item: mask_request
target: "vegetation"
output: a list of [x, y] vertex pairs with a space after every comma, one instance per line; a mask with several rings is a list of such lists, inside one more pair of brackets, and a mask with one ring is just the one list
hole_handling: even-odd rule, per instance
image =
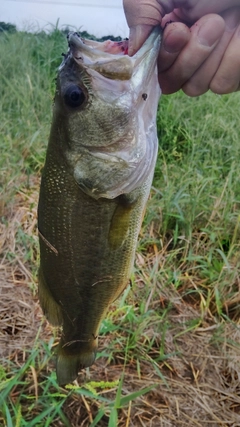
[[13, 24], [2, 22], [0, 22], [0, 32], [11, 32], [9, 33], [15, 32], [17, 31], [16, 26]]
[[239, 381], [240, 364], [239, 359], [240, 330], [238, 325], [240, 306], [239, 283], [240, 245], [240, 194], [239, 93], [221, 97], [210, 93], [192, 100], [181, 93], [161, 98], [157, 119], [159, 135], [159, 153], [153, 186], [140, 237], [132, 284], [112, 307], [102, 325], [99, 352], [94, 366], [81, 372], [78, 381], [65, 387], [58, 387], [54, 368], [54, 349], [58, 340], [58, 331], [50, 327], [42, 316], [37, 299], [37, 268], [39, 263], [36, 214], [40, 179], [51, 122], [51, 109], [56, 71], [67, 45], [64, 33], [57, 29], [48, 34], [41, 32], [37, 34], [9, 30], [0, 31], [0, 107], [1, 111], [0, 134], [1, 153], [0, 244], [1, 253], [0, 270], [0, 426], [12, 427], [141, 426], [240, 426]]

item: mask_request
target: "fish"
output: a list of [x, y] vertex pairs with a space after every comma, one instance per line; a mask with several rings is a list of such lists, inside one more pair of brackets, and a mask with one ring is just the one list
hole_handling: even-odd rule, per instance
[[144, 44], [134, 56], [128, 56], [128, 41], [113, 42], [109, 40], [104, 43], [82, 39], [76, 31], [68, 34], [68, 50], [58, 70], [50, 134], [41, 180], [38, 208], [38, 222], [40, 253], [40, 264], [38, 277], [39, 287], [38, 294], [43, 313], [52, 325], [61, 327], [61, 336], [56, 353], [56, 371], [58, 384], [64, 385], [74, 381], [82, 369], [90, 366], [94, 363], [98, 346], [99, 329], [111, 303], [117, 299], [128, 285], [132, 273], [138, 238], [152, 182], [157, 155], [158, 145], [156, 117], [161, 90], [158, 83], [157, 60], [161, 39], [161, 30], [156, 26]]

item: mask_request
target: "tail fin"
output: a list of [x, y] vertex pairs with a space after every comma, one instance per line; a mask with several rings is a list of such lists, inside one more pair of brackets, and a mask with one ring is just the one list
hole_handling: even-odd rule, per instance
[[94, 362], [96, 355], [97, 343], [97, 339], [86, 344], [88, 345], [83, 349], [79, 348], [79, 352], [75, 347], [71, 352], [71, 346], [63, 346], [61, 341], [58, 348], [57, 357], [57, 363], [56, 367], [57, 379], [59, 385], [64, 385], [69, 383], [75, 380], [80, 370], [87, 367], [91, 366]]

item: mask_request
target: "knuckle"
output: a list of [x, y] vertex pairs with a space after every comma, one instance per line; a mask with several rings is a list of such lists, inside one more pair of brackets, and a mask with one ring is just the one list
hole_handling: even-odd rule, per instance
[[181, 84], [180, 84], [167, 76], [159, 75], [158, 78], [160, 87], [163, 94], [168, 95], [176, 92], [181, 89]]
[[191, 97], [196, 97], [201, 95], [207, 92], [209, 88], [209, 80], [207, 76], [202, 73], [201, 74], [197, 73], [196, 74], [189, 78], [182, 87], [183, 92], [187, 95]]
[[188, 84], [183, 85], [182, 89], [184, 93], [190, 97], [196, 97], [201, 95], [207, 92], [208, 88], [203, 88], [205, 87], [194, 85], [195, 84], [190, 84], [186, 83]]
[[210, 84], [210, 90], [215, 93], [220, 95], [225, 94], [231, 93], [237, 91], [239, 86], [239, 79], [232, 79], [225, 77], [216, 77], [214, 78], [213, 78]]

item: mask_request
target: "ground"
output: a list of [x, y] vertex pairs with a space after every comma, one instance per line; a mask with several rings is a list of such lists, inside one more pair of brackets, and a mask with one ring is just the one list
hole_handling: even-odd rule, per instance
[[[58, 388], [56, 384], [50, 385], [51, 393], [61, 396], [62, 410], [69, 422], [56, 415], [51, 421], [50, 426], [87, 426], [91, 425], [146, 426], [240, 426], [240, 355], [239, 351], [240, 331], [237, 323], [217, 319], [208, 308], [204, 313], [200, 303], [190, 294], [184, 298], [174, 286], [162, 287], [160, 282], [155, 279], [145, 288], [143, 277], [149, 284], [149, 270], [162, 268], [167, 249], [159, 251], [153, 245], [147, 254], [136, 253], [136, 279], [133, 288], [128, 290], [124, 300], [112, 307], [109, 320], [113, 325], [113, 330], [106, 331], [100, 341], [99, 357], [93, 367], [81, 373], [72, 390]], [[54, 347], [57, 335], [43, 317], [37, 298], [36, 288], [31, 289], [30, 284], [36, 284], [36, 268], [31, 269], [33, 260], [37, 264], [37, 218], [36, 213], [39, 180], [35, 179], [30, 188], [17, 194], [10, 206], [3, 207], [7, 220], [1, 226], [1, 249], [3, 254], [0, 267], [1, 296], [0, 305], [0, 352], [4, 370], [3, 381], [13, 382], [7, 398], [13, 403], [21, 401], [22, 418], [26, 420], [33, 420], [42, 409], [41, 399], [46, 398], [44, 388], [49, 376], [54, 376], [54, 362], [41, 341], [48, 343], [48, 348]], [[112, 414], [113, 424], [109, 424], [109, 417], [119, 389], [119, 381], [123, 381], [120, 390], [121, 398], [116, 408], [118, 419], [117, 425]], [[39, 360], [31, 361], [16, 380], [17, 372], [23, 367], [36, 349]], [[28, 400], [20, 397], [23, 392], [33, 398], [31, 415], [24, 406]], [[103, 406], [104, 414], [96, 425], [93, 421]], [[147, 294], [147, 302], [143, 308], [138, 304]], [[141, 323], [134, 321], [140, 311]], [[189, 282], [196, 280], [186, 275], [185, 280]], [[32, 242], [31, 252], [27, 247], [26, 242]], [[151, 388], [144, 395], [145, 387]], [[19, 233], [26, 236], [19, 239]], [[239, 304], [239, 296], [234, 304]], [[100, 399], [107, 398], [106, 403]]]

